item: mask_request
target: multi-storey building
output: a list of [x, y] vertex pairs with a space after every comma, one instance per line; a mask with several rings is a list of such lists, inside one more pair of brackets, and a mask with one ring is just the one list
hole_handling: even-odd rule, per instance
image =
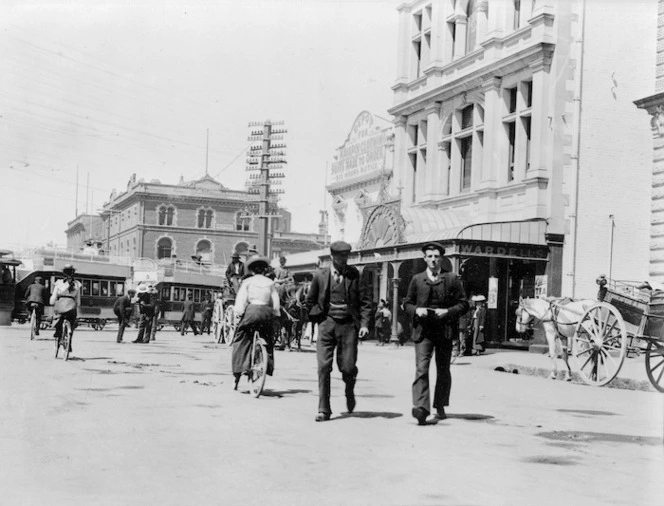
[[656, 72], [654, 93], [644, 98], [635, 101], [637, 107], [645, 109], [651, 117], [653, 148], [651, 222], [650, 261], [650, 277], [660, 283], [664, 283], [664, 0], [658, 0], [658, 7], [655, 66]]
[[67, 236], [67, 248], [73, 251], [78, 251], [83, 249], [88, 246], [96, 246], [103, 243], [105, 238], [105, 232], [103, 220], [99, 215], [87, 214], [84, 213], [79, 215], [67, 224], [66, 234]]
[[[256, 196], [247, 192], [228, 189], [208, 175], [194, 181], [181, 181], [177, 184], [164, 184], [156, 180], [148, 182], [132, 177], [125, 191], [119, 194], [114, 192], [99, 214], [103, 223], [103, 238], [104, 250], [111, 255], [153, 259], [176, 258], [187, 261], [193, 258], [203, 263], [222, 265], [228, 263], [233, 252], [243, 253], [257, 243], [257, 233], [254, 227], [254, 216], [257, 210]], [[271, 220], [272, 231], [270, 235], [272, 256], [282, 253], [303, 251], [321, 247], [328, 238], [314, 234], [295, 233], [290, 231], [291, 215], [286, 209], [279, 209], [276, 217]]]
[[601, 272], [619, 279], [644, 280], [648, 274], [648, 229], [651, 150], [647, 126], [630, 100], [647, 94], [652, 82], [650, 59], [654, 51], [656, 0], [607, 3], [599, 0], [437, 0], [416, 0], [400, 5], [397, 79], [394, 85], [394, 166], [388, 189], [393, 198], [365, 203], [366, 216], [353, 262], [374, 269], [380, 295], [392, 298], [395, 310], [413, 272], [423, 269], [420, 248], [424, 241], [437, 240], [445, 244], [452, 268], [461, 274], [469, 292], [489, 296], [489, 338], [500, 343], [514, 336], [514, 312], [520, 296], [553, 295], [595, 297], [595, 279]]

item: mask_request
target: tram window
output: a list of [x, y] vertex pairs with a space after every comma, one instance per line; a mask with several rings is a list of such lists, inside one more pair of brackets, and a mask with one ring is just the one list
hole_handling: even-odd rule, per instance
[[187, 296], [187, 301], [190, 297], [193, 298], [193, 288], [187, 288], [186, 290]]
[[92, 296], [99, 296], [100, 294], [100, 282], [98, 281], [92, 281], [91, 284], [91, 292]]
[[109, 294], [109, 282], [107, 281], [100, 281], [100, 288], [101, 286], [100, 295], [108, 298]]
[[122, 282], [116, 282], [115, 285], [115, 296], [122, 296], [124, 293], [124, 283]]
[[187, 289], [185, 288], [181, 288], [180, 291], [180, 301], [185, 301], [187, 297]]
[[82, 296], [90, 296], [91, 292], [91, 280], [83, 280], [82, 283]]
[[170, 294], [171, 296], [171, 291], [170, 287], [166, 286], [163, 286], [161, 290], [161, 297], [160, 297], [162, 301], [170, 301], [171, 299]]
[[177, 301], [179, 300], [180, 292], [180, 288], [178, 287], [173, 287], [173, 301]]
[[200, 301], [200, 289], [194, 289], [194, 294], [193, 299], [195, 303], [201, 302]]

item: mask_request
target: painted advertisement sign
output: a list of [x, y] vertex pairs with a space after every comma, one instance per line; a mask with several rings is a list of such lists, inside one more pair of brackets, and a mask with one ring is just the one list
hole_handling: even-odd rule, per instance
[[384, 169], [385, 161], [386, 145], [391, 129], [377, 123], [374, 117], [371, 113], [364, 111], [356, 119], [349, 135], [345, 142], [337, 151], [334, 161], [331, 166], [329, 184], [334, 184], [353, 179], [380, 171]]

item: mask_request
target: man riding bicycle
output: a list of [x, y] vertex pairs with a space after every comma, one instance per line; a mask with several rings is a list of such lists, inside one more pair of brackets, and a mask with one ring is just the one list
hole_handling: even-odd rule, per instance
[[37, 275], [33, 284], [29, 285], [25, 293], [26, 302], [26, 306], [29, 316], [33, 310], [35, 310], [37, 326], [36, 324], [35, 335], [39, 336], [39, 326], [43, 314], [44, 306], [47, 290], [43, 283], [43, 278]]
[[[77, 310], [81, 303], [81, 283], [74, 279], [75, 268], [69, 264], [64, 266], [63, 270], [64, 278], [57, 281], [54, 285], [50, 300], [50, 304], [54, 306], [55, 313], [59, 316], [55, 326], [54, 338], [59, 339], [62, 335], [62, 327], [65, 319], [70, 322], [72, 330], [76, 327]], [[72, 352], [71, 341], [71, 337], [70, 340], [69, 351]]]
[[258, 256], [249, 260], [246, 265], [247, 270], [253, 274], [244, 280], [239, 288], [234, 308], [236, 316], [239, 320], [234, 336], [232, 358], [232, 368], [235, 379], [235, 388], [237, 388], [241, 375], [250, 371], [250, 356], [254, 331], [258, 330], [267, 344], [268, 359], [267, 374], [272, 375], [274, 366], [273, 359], [273, 341], [272, 337], [273, 319], [280, 315], [280, 304], [278, 295], [273, 281], [265, 276], [269, 267], [269, 259]]

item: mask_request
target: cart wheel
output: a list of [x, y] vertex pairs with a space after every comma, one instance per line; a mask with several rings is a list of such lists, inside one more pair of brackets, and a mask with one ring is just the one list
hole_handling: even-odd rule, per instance
[[589, 308], [578, 323], [573, 340], [573, 348], [572, 353], [578, 363], [579, 373], [584, 382], [590, 385], [602, 386], [607, 384], [616, 377], [625, 359], [627, 344], [627, 334], [623, 318], [615, 307], [609, 304], [601, 302]]
[[223, 319], [222, 324], [221, 334], [226, 343], [230, 345], [233, 339], [235, 327], [235, 315], [233, 306], [229, 305], [225, 310]]
[[664, 343], [657, 341], [649, 341], [646, 351], [645, 363], [647, 375], [653, 386], [660, 392], [664, 392]]

